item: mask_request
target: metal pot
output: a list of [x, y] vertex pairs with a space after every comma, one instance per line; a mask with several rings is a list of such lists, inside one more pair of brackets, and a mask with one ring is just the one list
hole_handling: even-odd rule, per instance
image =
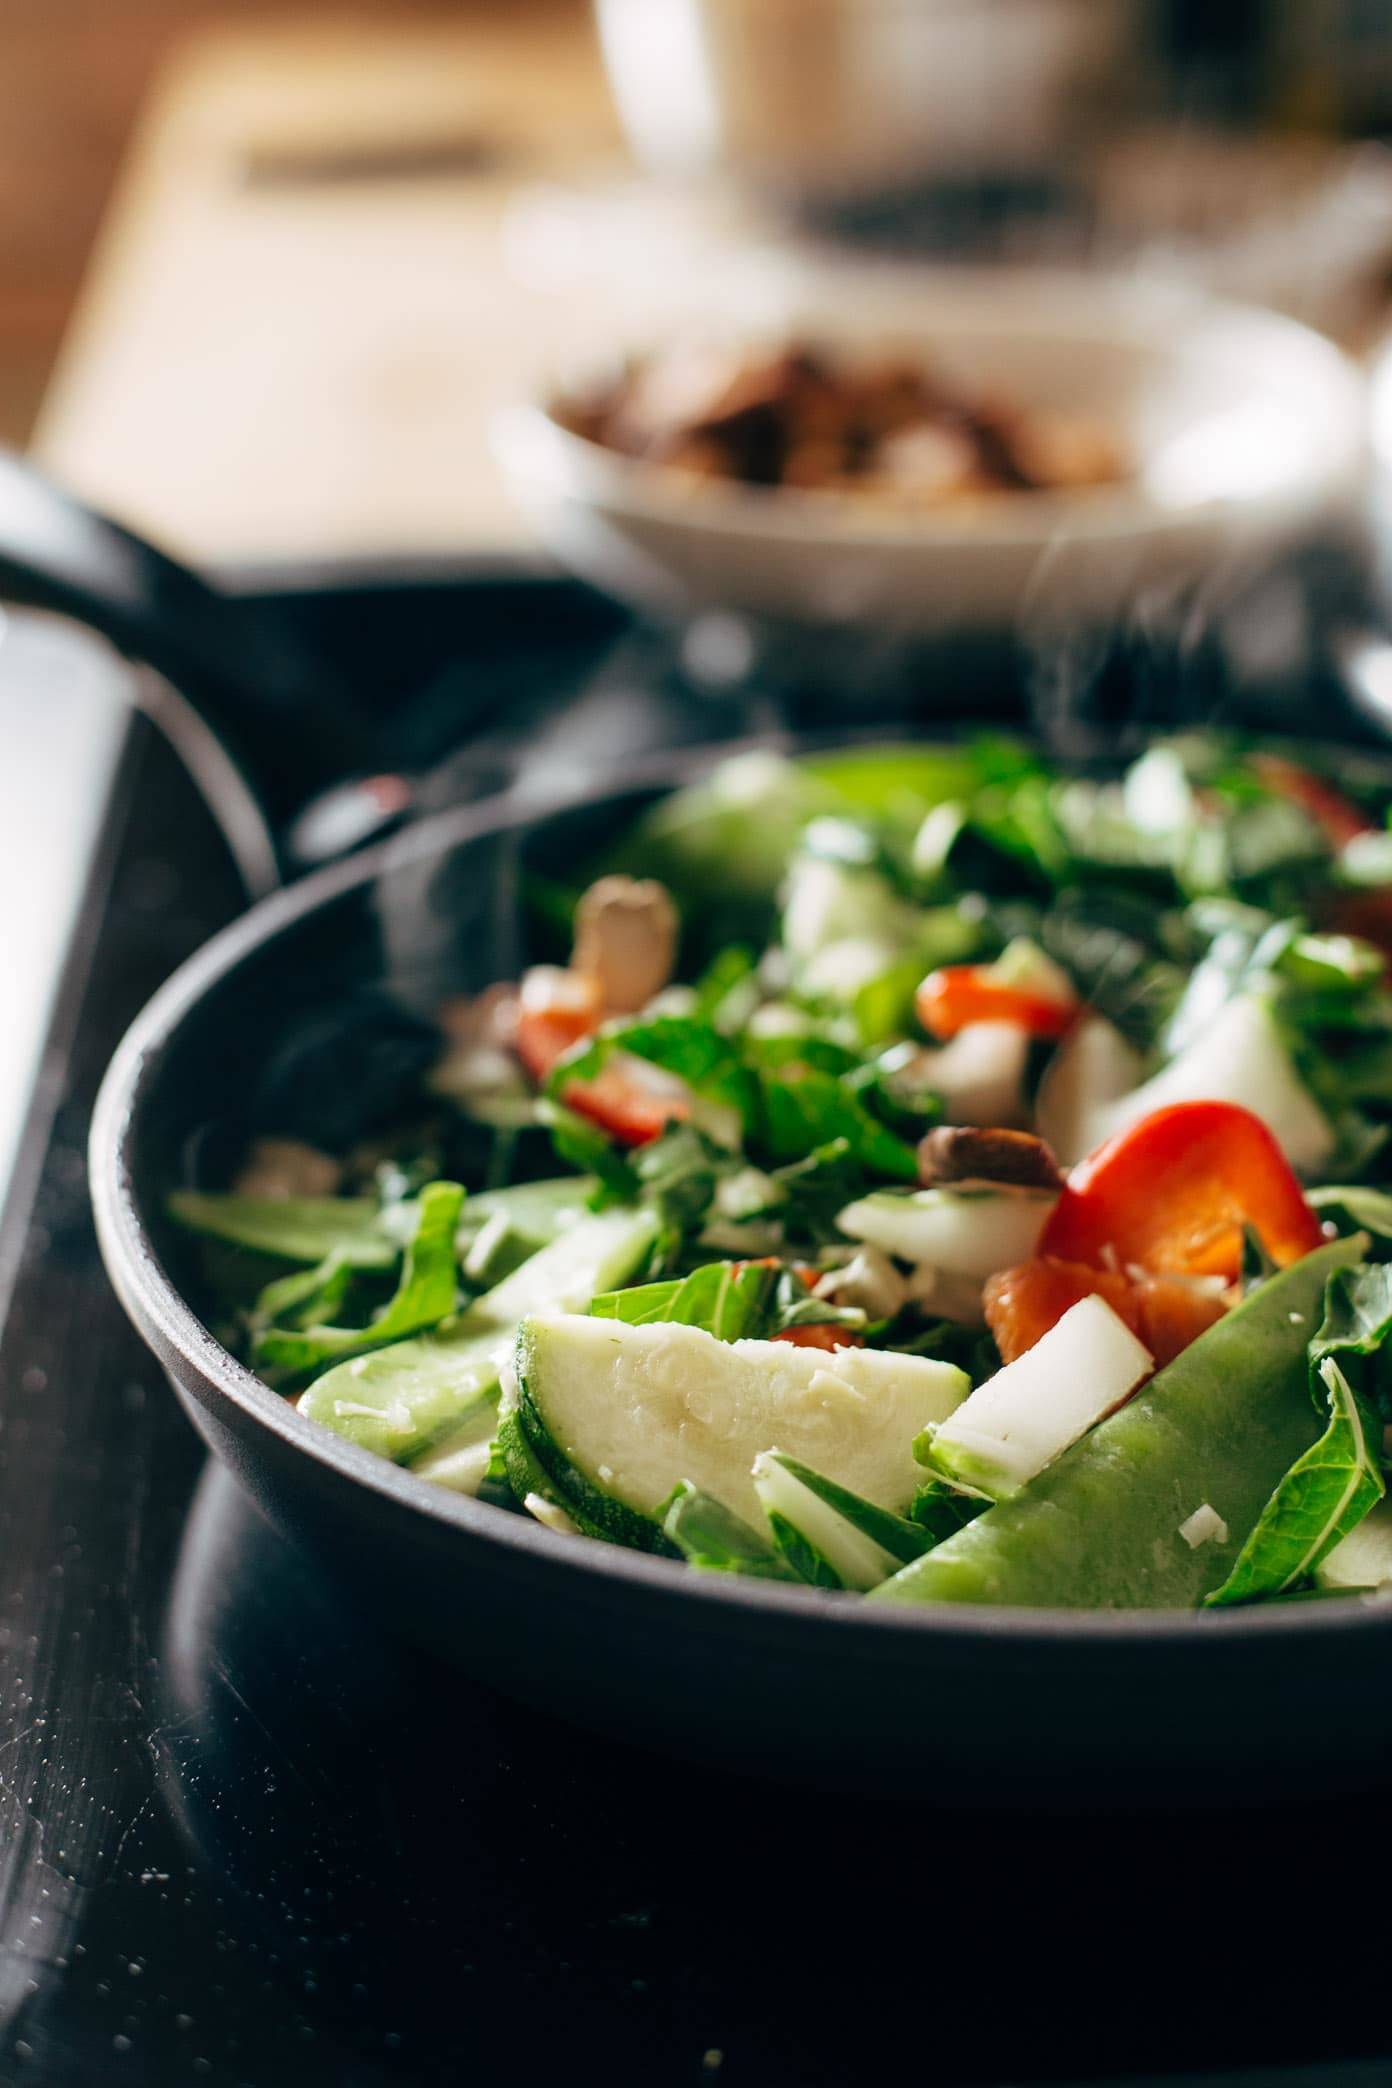
[[1138, 0], [596, 0], [598, 26], [611, 85], [633, 152], [645, 168], [668, 175], [718, 171], [815, 201], [862, 196], [930, 181], [1043, 170], [1075, 145], [1090, 102], [1117, 101], [1118, 75], [1134, 42]]

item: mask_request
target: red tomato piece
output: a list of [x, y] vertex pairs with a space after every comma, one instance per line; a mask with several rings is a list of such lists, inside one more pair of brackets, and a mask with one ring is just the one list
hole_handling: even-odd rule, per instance
[[830, 1321], [792, 1326], [773, 1336], [773, 1341], [830, 1352], [839, 1348], [864, 1346], [862, 1334]]
[[598, 984], [586, 975], [549, 967], [537, 967], [522, 980], [515, 1037], [515, 1050], [529, 1074], [539, 1083], [545, 1080], [563, 1055], [599, 1027], [604, 1012]]
[[679, 1096], [667, 1096], [646, 1089], [615, 1065], [603, 1069], [593, 1080], [567, 1082], [561, 1093], [563, 1103], [623, 1144], [636, 1148], [657, 1138], [672, 1122], [684, 1120], [690, 1113], [689, 1104]]
[[1056, 1038], [1064, 1034], [1080, 1014], [1078, 1005], [1019, 990], [992, 977], [989, 966], [959, 965], [936, 969], [923, 980], [915, 995], [915, 1012], [924, 1030], [942, 1040], [950, 1039], [971, 1023], [998, 1022], [1014, 1024], [1036, 1037]]
[[1103, 1144], [1073, 1171], [1039, 1239], [1040, 1254], [1105, 1268], [1139, 1267], [1154, 1272], [1221, 1275], [1232, 1281], [1239, 1273], [1243, 1225], [1252, 1224], [1273, 1260], [1284, 1266], [1322, 1244], [1322, 1228], [1272, 1133], [1254, 1113], [1232, 1104], [1206, 1100], [1159, 1109]]
[[1226, 1311], [1226, 1300], [1177, 1277], [1144, 1275], [1131, 1279], [1115, 1271], [1041, 1257], [991, 1277], [983, 1289], [983, 1304], [988, 1326], [1006, 1363], [1012, 1362], [1034, 1345], [1075, 1304], [1088, 1295], [1102, 1296], [1151, 1352], [1158, 1368], [1166, 1365]]
[[1013, 1362], [1035, 1345], [1074, 1305], [1089, 1295], [1100, 1295], [1137, 1332], [1130, 1285], [1119, 1272], [1095, 1269], [1082, 1263], [1039, 1257], [991, 1276], [983, 1287], [982, 1300], [987, 1324], [1005, 1363]]
[[1370, 831], [1373, 824], [1364, 813], [1332, 784], [1288, 757], [1270, 752], [1256, 752], [1249, 757], [1249, 764], [1268, 790], [1303, 809], [1317, 824], [1333, 847], [1341, 848], [1358, 835]]

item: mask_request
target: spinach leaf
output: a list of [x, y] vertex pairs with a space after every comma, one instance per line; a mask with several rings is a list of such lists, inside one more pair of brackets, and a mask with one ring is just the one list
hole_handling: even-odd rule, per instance
[[909, 1513], [909, 1519], [927, 1532], [935, 1545], [954, 1534], [990, 1506], [986, 1500], [959, 1492], [940, 1479], [930, 1477], [918, 1486]]
[[636, 1151], [628, 1163], [640, 1200], [656, 1209], [665, 1232], [677, 1238], [698, 1228], [708, 1214], [720, 1179], [740, 1165], [737, 1159], [692, 1126], [683, 1124], [671, 1127], [657, 1139]]
[[1319, 1365], [1319, 1375], [1328, 1397], [1330, 1421], [1319, 1441], [1292, 1467], [1271, 1498], [1222, 1586], [1206, 1598], [1206, 1606], [1223, 1606], [1284, 1594], [1300, 1586], [1333, 1546], [1354, 1529], [1385, 1491], [1378, 1449], [1382, 1425], [1375, 1409], [1354, 1390], [1332, 1354]]
[[768, 1324], [776, 1272], [765, 1264], [724, 1262], [704, 1265], [685, 1277], [602, 1294], [591, 1303], [591, 1316], [615, 1318], [627, 1324], [676, 1323], [698, 1327], [724, 1341], [760, 1337]]
[[865, 1173], [846, 1138], [838, 1137], [814, 1148], [806, 1157], [773, 1170], [772, 1178], [780, 1194], [779, 1209], [789, 1238], [810, 1244], [825, 1244], [843, 1238], [835, 1222], [837, 1214], [864, 1191]]
[[917, 1157], [910, 1146], [874, 1118], [845, 1079], [807, 1067], [764, 1078], [762, 1085], [762, 1121], [759, 1140], [774, 1165], [797, 1161], [834, 1141], [844, 1141], [851, 1154], [870, 1172], [906, 1182], [917, 1180]]
[[1326, 1286], [1324, 1320], [1309, 1346], [1312, 1397], [1330, 1416], [1324, 1433], [1282, 1479], [1243, 1546], [1226, 1581], [1206, 1598], [1207, 1606], [1223, 1606], [1286, 1593], [1302, 1585], [1324, 1556], [1361, 1521], [1384, 1492], [1381, 1458], [1382, 1417], [1373, 1392], [1380, 1356], [1392, 1330], [1392, 1265], [1367, 1264], [1336, 1270]]
[[758, 1105], [757, 1085], [736, 1044], [708, 1022], [675, 1014], [607, 1024], [596, 1036], [565, 1055], [548, 1079], [547, 1094], [558, 1099], [571, 1081], [594, 1079], [618, 1050], [663, 1068], [686, 1083], [700, 1097], [733, 1109], [746, 1129], [756, 1117]]
[[439, 1181], [426, 1186], [419, 1199], [417, 1220], [395, 1293], [376, 1318], [363, 1328], [316, 1324], [301, 1328], [292, 1324], [268, 1326], [259, 1332], [254, 1351], [255, 1361], [284, 1379], [314, 1373], [336, 1361], [384, 1346], [435, 1325], [454, 1310], [457, 1298], [455, 1234], [466, 1195], [461, 1185]]
[[870, 1115], [849, 1081], [859, 1062], [853, 1053], [830, 1038], [797, 1036], [741, 1042], [689, 1017], [670, 1016], [610, 1025], [559, 1063], [548, 1083], [553, 1097], [571, 1081], [594, 1078], [617, 1050], [632, 1053], [678, 1076], [699, 1096], [737, 1111], [749, 1146], [774, 1165], [797, 1161], [834, 1139], [845, 1139], [855, 1157], [871, 1172], [901, 1180], [916, 1179], [916, 1158], [911, 1148]]
[[265, 1329], [278, 1324], [299, 1329], [321, 1321], [343, 1308], [355, 1271], [353, 1265], [334, 1252], [313, 1269], [297, 1270], [266, 1285], [255, 1299], [248, 1316], [254, 1342]]
[[602, 1294], [591, 1303], [591, 1316], [614, 1318], [629, 1324], [676, 1323], [699, 1327], [721, 1340], [766, 1339], [794, 1326], [831, 1323], [858, 1332], [866, 1325], [862, 1310], [838, 1307], [816, 1297], [792, 1270], [763, 1262], [722, 1262], [702, 1265], [685, 1276]]
[[549, 1129], [557, 1157], [592, 1179], [586, 1198], [589, 1208], [598, 1210], [614, 1202], [632, 1201], [637, 1191], [637, 1180], [634, 1170], [616, 1144], [595, 1125], [561, 1103], [545, 1097], [537, 1105], [539, 1118]]

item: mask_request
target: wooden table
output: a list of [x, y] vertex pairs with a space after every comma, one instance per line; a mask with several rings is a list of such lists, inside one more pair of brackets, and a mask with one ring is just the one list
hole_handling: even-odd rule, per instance
[[39, 461], [92, 499], [196, 560], [244, 562], [509, 549], [524, 541], [491, 465], [486, 431], [493, 408], [523, 383], [526, 371], [596, 318], [592, 285], [539, 293], [505, 263], [510, 200], [546, 178], [608, 177], [624, 160], [585, 6], [532, 1], [425, 30], [313, 26], [206, 34], [191, 45], [161, 85], [134, 152], [34, 438]]
[[[150, 107], [36, 432], [39, 460], [86, 495], [187, 556], [208, 563], [455, 555], [527, 545], [491, 462], [487, 429], [496, 407], [574, 351], [645, 335], [652, 317], [694, 307], [706, 322], [728, 302], [732, 251], [754, 245], [761, 284], [793, 253], [786, 226], [755, 224], [747, 207], [712, 194], [686, 199], [630, 182], [585, 0], [460, 1], [447, 17], [412, 15], [201, 32], [170, 71]], [[1217, 287], [1301, 306], [1300, 274], [1328, 275], [1322, 231], [1301, 225], [1302, 196], [1321, 179], [1329, 148], [1196, 134], [1126, 135], [1099, 171], [1099, 210], [1163, 249], [1170, 229], [1238, 243], [1212, 278]], [[1245, 223], [1264, 213], [1266, 229], [1251, 252], [1241, 245]], [[1318, 308], [1305, 314], [1348, 330], [1348, 314]]]

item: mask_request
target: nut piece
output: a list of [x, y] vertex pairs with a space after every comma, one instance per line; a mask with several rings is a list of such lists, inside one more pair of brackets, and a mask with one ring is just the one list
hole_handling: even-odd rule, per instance
[[1062, 1187], [1062, 1179], [1054, 1154], [1045, 1141], [1030, 1133], [1004, 1128], [983, 1129], [967, 1126], [939, 1126], [922, 1139], [917, 1150], [919, 1181], [925, 1186], [970, 1182], [1054, 1190]]
[[678, 932], [676, 909], [664, 885], [654, 880], [636, 880], [625, 875], [609, 875], [598, 880], [582, 897], [577, 908], [572, 969], [596, 981], [607, 1014], [626, 1014], [638, 1011], [669, 982], [674, 967]]
[[341, 1185], [344, 1169], [339, 1161], [299, 1141], [269, 1137], [255, 1138], [233, 1185], [234, 1192], [243, 1196], [280, 1199], [334, 1196]]

